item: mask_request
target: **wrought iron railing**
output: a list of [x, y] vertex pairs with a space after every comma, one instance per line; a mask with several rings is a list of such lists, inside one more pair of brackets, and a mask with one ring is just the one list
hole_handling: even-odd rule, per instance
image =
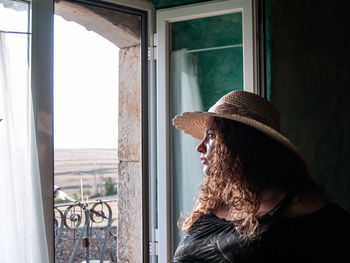
[[[110, 204], [118, 201], [114, 199], [112, 200], [99, 200], [88, 202], [82, 202], [59, 204], [55, 204], [55, 217], [54, 221], [55, 231], [55, 236], [56, 262], [67, 262], [71, 263], [78, 262], [84, 262], [88, 263], [97, 262], [116, 262], [115, 256], [117, 241], [117, 233], [116, 218], [113, 214], [113, 210]], [[66, 255], [59, 255], [61, 249]], [[67, 251], [71, 254], [67, 256]], [[64, 259], [69, 256], [69, 260]]]

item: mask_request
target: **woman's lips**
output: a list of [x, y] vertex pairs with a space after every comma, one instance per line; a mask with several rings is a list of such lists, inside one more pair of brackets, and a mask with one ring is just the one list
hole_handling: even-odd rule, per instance
[[204, 165], [206, 162], [206, 158], [202, 157], [200, 157], [201, 163]]

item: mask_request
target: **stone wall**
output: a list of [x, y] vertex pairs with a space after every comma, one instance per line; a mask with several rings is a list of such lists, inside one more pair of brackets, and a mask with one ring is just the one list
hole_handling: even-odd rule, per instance
[[141, 90], [140, 79], [141, 75], [140, 60], [140, 45], [128, 48], [120, 49], [119, 60], [119, 95], [118, 146], [119, 171], [117, 184], [118, 194], [118, 262], [142, 262], [142, 184], [141, 163], [140, 159], [141, 147]]

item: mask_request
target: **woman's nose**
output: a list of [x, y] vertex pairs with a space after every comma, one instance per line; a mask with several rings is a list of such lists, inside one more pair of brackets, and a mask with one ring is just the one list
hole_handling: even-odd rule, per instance
[[204, 141], [203, 139], [197, 147], [196, 150], [200, 153], [205, 153], [205, 148], [206, 150], [205, 146]]

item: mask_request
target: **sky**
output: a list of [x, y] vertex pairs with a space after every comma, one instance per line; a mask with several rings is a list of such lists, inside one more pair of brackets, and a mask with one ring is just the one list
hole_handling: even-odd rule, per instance
[[27, 16], [28, 5], [24, 3], [18, 2], [15, 3], [15, 5], [18, 10], [16, 12], [14, 9], [10, 8], [5, 8], [3, 4], [0, 0], [0, 30], [6, 31], [27, 32], [28, 26], [28, 14]]
[[[55, 149], [107, 148], [116, 150], [118, 139], [118, 78], [119, 48], [99, 35], [91, 31], [87, 31], [84, 27], [74, 22], [69, 22], [55, 14], [54, 19], [54, 145]], [[28, 18], [25, 4], [18, 3], [17, 12], [11, 8], [5, 8], [0, 3], [0, 30], [26, 32]], [[11, 37], [25, 37], [25, 35], [11, 34]]]
[[[29, 119], [28, 114], [28, 56], [27, 58], [28, 38], [26, 34], [1, 33], [0, 48], [1, 55], [0, 56], [0, 119], [3, 119], [3, 124], [9, 126], [12, 133], [7, 135], [6, 130], [1, 129], [2, 138], [11, 143], [11, 138], [16, 138], [17, 145], [27, 145], [28, 127]], [[17, 12], [12, 9], [6, 8], [0, 3], [0, 30], [4, 31], [27, 32], [27, 17], [25, 11]], [[0, 143], [2, 148], [7, 146]]]
[[54, 141], [55, 149], [105, 148], [113, 149], [117, 148], [118, 135], [117, 126], [118, 122], [117, 118], [118, 114], [118, 78], [119, 48], [99, 35], [91, 31], [87, 31], [84, 27], [74, 22], [65, 21], [62, 17], [55, 15], [54, 26]]

